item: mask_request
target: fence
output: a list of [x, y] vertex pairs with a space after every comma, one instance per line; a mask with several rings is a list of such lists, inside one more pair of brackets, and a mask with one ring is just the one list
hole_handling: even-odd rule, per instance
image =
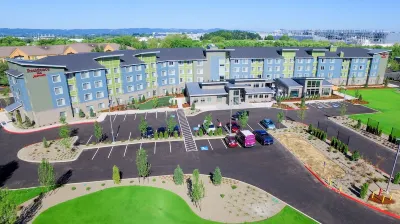
[[350, 141], [350, 135], [344, 133], [337, 129], [333, 126], [330, 126], [329, 123], [325, 122], [322, 122], [318, 121], [318, 129], [319, 129], [327, 133], [330, 138], [333, 137], [335, 137], [345, 144], [349, 145]]

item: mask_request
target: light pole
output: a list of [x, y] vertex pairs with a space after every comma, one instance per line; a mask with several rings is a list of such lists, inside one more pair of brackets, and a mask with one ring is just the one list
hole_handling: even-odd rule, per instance
[[113, 145], [115, 142], [112, 123], [111, 117], [111, 113], [110, 115], [111, 111], [111, 106], [113, 105], [113, 101], [111, 96], [111, 100], [109, 106], [109, 111], [110, 123], [111, 129], [112, 141]]
[[397, 138], [396, 141], [397, 145], [398, 143], [398, 148], [396, 153], [394, 162], [392, 170], [388, 183], [386, 190], [387, 193], [389, 193], [389, 186], [392, 179], [393, 175], [396, 165], [398, 156], [400, 152], [400, 138]]
[[230, 124], [229, 135], [231, 135], [232, 123], [232, 100], [230, 100]]

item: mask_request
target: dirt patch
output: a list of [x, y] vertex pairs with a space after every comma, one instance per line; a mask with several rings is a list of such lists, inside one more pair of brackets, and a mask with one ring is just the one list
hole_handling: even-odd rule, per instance
[[[390, 193], [392, 195], [392, 199], [396, 202], [393, 204], [387, 204], [383, 205], [379, 203], [371, 202], [373, 201], [368, 201], [368, 203], [374, 205], [374, 206], [382, 209], [387, 210], [396, 214], [400, 215], [400, 202], [399, 204], [400, 198], [400, 190], [391, 190]], [[390, 197], [390, 195], [387, 195], [385, 196]]]
[[312, 145], [303, 139], [298, 135], [294, 133], [284, 133], [282, 134], [278, 134], [274, 136], [288, 149], [298, 157], [301, 161], [309, 166], [314, 171], [323, 178], [328, 179], [339, 179], [345, 177], [345, 171], [338, 165], [334, 163], [328, 158], [325, 156], [317, 149]]

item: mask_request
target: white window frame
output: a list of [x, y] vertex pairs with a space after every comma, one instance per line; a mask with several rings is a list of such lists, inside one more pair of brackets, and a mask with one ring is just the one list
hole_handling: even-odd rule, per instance
[[311, 59], [307, 59], [307, 63], [311, 63]]
[[273, 60], [271, 59], [267, 59], [267, 64], [272, 64], [273, 62]]
[[[103, 85], [102, 80], [98, 80], [94, 81], [94, 84], [95, 88], [99, 88], [103, 87]], [[96, 83], [100, 83], [102, 85], [97, 86], [96, 87]]]
[[137, 74], [136, 76], [136, 80], [139, 81], [143, 80], [142, 74]]
[[[65, 106], [66, 104], [65, 99], [64, 98], [60, 98], [56, 100], [57, 107], [58, 106]], [[59, 100], [63, 101], [62, 102], [62, 104], [59, 104]]]
[[234, 64], [239, 64], [239, 60], [238, 59], [234, 59]]
[[175, 75], [175, 69], [169, 69], [168, 71], [168, 75]]
[[[96, 99], [103, 98], [104, 98], [104, 92], [102, 91], [97, 91], [96, 94]], [[99, 97], [98, 94], [100, 93], [103, 95]]]
[[[59, 95], [63, 94], [63, 88], [60, 86], [56, 87], [54, 87], [54, 91], [55, 95]], [[56, 89], [60, 89], [60, 93], [57, 93]]]
[[78, 97], [76, 96], [71, 96], [71, 102], [77, 102], [78, 100], [77, 101]]
[[238, 67], [234, 67], [234, 72], [240, 72], [240, 68]]
[[320, 66], [320, 70], [323, 71], [325, 70], [325, 67], [324, 66]]
[[162, 71], [161, 72], [161, 76], [167, 76], [167, 72], [164, 70]]
[[330, 63], [334, 63], [335, 61], [335, 59], [330, 59]]
[[183, 66], [184, 65], [184, 61], [178, 61], [178, 66]]
[[168, 64], [169, 67], [173, 67], [175, 65], [173, 61], [169, 61]]
[[[86, 79], [90, 78], [90, 73], [86, 71], [87, 72], [82, 72], [81, 75], [81, 79]], [[84, 76], [85, 74], [85, 78]]]
[[[61, 82], [61, 76], [59, 75], [53, 75], [52, 78], [53, 83], [57, 83]], [[59, 78], [55, 81], [54, 78], [55, 77]], [[58, 81], [57, 82], [57, 80], [58, 80]], [[14, 82], [14, 84], [15, 84], [15, 83]]]
[[[82, 89], [85, 90], [90, 90], [91, 88], [91, 83], [90, 82], [87, 82], [83, 83], [82, 84]], [[84, 87], [86, 83], [87, 84], [88, 84], [88, 88], [85, 89]]]
[[[87, 93], [85, 94], [84, 95], [84, 101], [88, 101], [93, 100], [93, 98], [92, 93]], [[86, 99], [86, 96], [90, 96], [90, 99]]]
[[242, 59], [242, 64], [248, 64], [248, 59]]
[[303, 69], [303, 66], [298, 66], [297, 70], [300, 71], [304, 70]]
[[187, 69], [187, 74], [192, 74], [192, 69]]
[[135, 67], [135, 71], [141, 71], [141, 65], [136, 65]]
[[114, 79], [114, 83], [121, 83], [121, 81], [119, 77], [115, 77]]
[[332, 71], [334, 70], [334, 66], [330, 65], [332, 66], [329, 66], [329, 70]]
[[197, 72], [196, 70], [197, 74], [203, 74], [203, 68], [197, 68]]
[[[175, 84], [175, 78], [169, 78], [168, 83], [171, 84]], [[172, 81], [171, 82], [171, 80], [172, 80]]]
[[248, 67], [242, 67], [242, 72], [248, 72]]
[[[99, 109], [104, 109], [105, 108], [105, 104], [103, 103], [99, 103], [98, 106]], [[100, 107], [100, 105], [101, 105], [101, 106]]]
[[128, 72], [132, 72], [133, 70], [133, 66], [129, 66], [128, 68]]
[[133, 92], [134, 90], [134, 86], [133, 85], [129, 85], [128, 87], [127, 85], [127, 92]]
[[100, 70], [96, 70], [95, 72], [94, 70], [94, 74], [93, 77], [100, 77], [101, 75], [101, 71]]
[[75, 85], [71, 84], [68, 84], [68, 87], [69, 91], [75, 91], [76, 89]]
[[197, 61], [197, 66], [203, 66], [204, 64], [204, 62], [202, 61]]
[[133, 82], [133, 77], [134, 76], [130, 75], [126, 77], [127, 82]]
[[280, 71], [281, 67], [282, 66], [275, 66], [275, 71]]
[[280, 63], [280, 59], [275, 59], [275, 63], [277, 64]]

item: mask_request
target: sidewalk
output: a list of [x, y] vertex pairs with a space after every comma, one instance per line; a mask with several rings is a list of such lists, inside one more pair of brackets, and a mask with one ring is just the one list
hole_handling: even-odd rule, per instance
[[338, 95], [345, 98], [347, 100], [349, 100], [356, 99], [356, 98], [350, 95], [344, 94], [337, 91], [332, 92], [336, 95]]

